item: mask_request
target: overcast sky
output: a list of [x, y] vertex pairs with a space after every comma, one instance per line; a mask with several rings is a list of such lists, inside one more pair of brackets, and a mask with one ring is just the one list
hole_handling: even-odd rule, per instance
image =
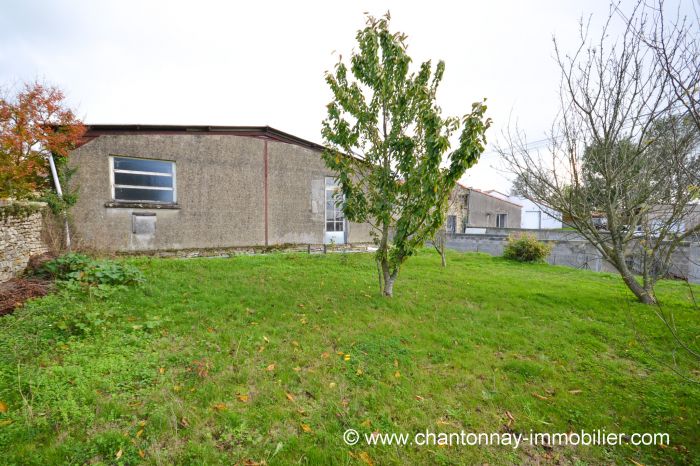
[[[408, 33], [409, 52], [415, 61], [444, 59], [447, 69], [438, 98], [445, 113], [463, 115], [474, 101], [486, 97], [494, 124], [488, 136], [494, 142], [509, 120], [518, 122], [532, 140], [541, 139], [556, 112], [558, 75], [553, 58], [552, 39], [553, 34], [566, 46], [575, 43], [578, 22], [582, 15], [606, 16], [609, 0], [416, 1], [293, 1], [239, 2], [229, 1], [117, 0], [0, 0], [0, 83], [5, 86], [38, 78], [62, 88], [85, 123], [201, 124], [214, 125], [269, 125], [320, 144], [320, 127], [330, 95], [322, 76], [338, 60], [334, 52], [348, 56], [354, 45], [355, 32], [364, 25], [364, 11], [377, 16], [390, 9], [393, 29]], [[478, 165], [470, 170], [464, 180], [477, 188], [508, 190], [510, 184], [497, 169], [497, 156], [487, 150]]]

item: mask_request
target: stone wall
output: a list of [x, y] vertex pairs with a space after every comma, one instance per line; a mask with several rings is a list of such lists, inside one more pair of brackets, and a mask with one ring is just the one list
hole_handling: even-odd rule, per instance
[[0, 203], [0, 283], [14, 277], [25, 269], [31, 256], [47, 252], [48, 248], [42, 239], [43, 217], [43, 210], [45, 206], [43, 203], [11, 203], [6, 201]]
[[[464, 234], [453, 234], [447, 235], [446, 248], [461, 251], [482, 252], [497, 256], [502, 255], [508, 235], [512, 233], [526, 233], [535, 235], [540, 240], [552, 246], [552, 251], [547, 260], [550, 264], [559, 265], [602, 272], [616, 272], [611, 264], [604, 260], [599, 252], [586, 240], [575, 232], [563, 230], [524, 230], [520, 229], [472, 228], [472, 232]], [[700, 283], [700, 244], [695, 243], [682, 243], [676, 250], [672, 256], [669, 274], [677, 278], [687, 279], [693, 283]]]

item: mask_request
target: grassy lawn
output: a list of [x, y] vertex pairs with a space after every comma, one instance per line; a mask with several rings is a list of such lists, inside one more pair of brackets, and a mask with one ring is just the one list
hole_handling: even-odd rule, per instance
[[[700, 461], [700, 387], [685, 383], [654, 359], [670, 355], [671, 341], [649, 308], [629, 302], [631, 296], [616, 276], [545, 265], [521, 265], [479, 254], [448, 254], [448, 269], [440, 269], [438, 256], [426, 250], [406, 264], [396, 286], [394, 300], [378, 297], [373, 257], [365, 254], [240, 256], [230, 259], [133, 259], [147, 276], [147, 284], [100, 298], [64, 293], [33, 301], [11, 316], [0, 318], [0, 399], [8, 408], [0, 417], [0, 463], [245, 464], [342, 464], [569, 463], [576, 464], [691, 463]], [[348, 427], [362, 432], [519, 432], [562, 432], [603, 429], [609, 432], [668, 432], [670, 446], [563, 447], [455, 446], [346, 446], [341, 436]], [[700, 322], [682, 282], [660, 282], [659, 295], [666, 309], [673, 309], [686, 336], [698, 338]]]

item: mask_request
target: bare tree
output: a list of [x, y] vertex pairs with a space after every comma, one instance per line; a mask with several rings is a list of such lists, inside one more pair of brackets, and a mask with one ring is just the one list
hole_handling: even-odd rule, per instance
[[[636, 33], [644, 44], [652, 53], [654, 58], [658, 63], [659, 70], [666, 75], [670, 89], [677, 102], [678, 111], [700, 131], [700, 2], [696, 0], [691, 10], [687, 12], [681, 9], [682, 3], [678, 3], [674, 11], [665, 0], [636, 0], [636, 6], [645, 13], [646, 21]], [[629, 19], [618, 3], [616, 13], [628, 23]], [[698, 182], [698, 173], [690, 173]]]
[[[613, 5], [599, 35], [592, 38], [590, 22], [581, 22], [579, 44], [572, 54], [564, 53], [554, 38], [554, 50], [561, 75], [559, 115], [552, 126], [546, 150], [534, 150], [517, 128], [506, 132], [506, 141], [498, 150], [528, 198], [540, 205], [561, 212], [565, 221], [594, 246], [619, 273], [627, 286], [640, 301], [647, 304], [657, 303], [653, 288], [657, 280], [667, 274], [671, 256], [681, 242], [700, 230], [700, 226], [682, 228], [683, 221], [695, 206], [691, 202], [698, 196], [694, 186], [698, 172], [697, 131], [689, 131], [686, 116], [677, 110], [679, 100], [673, 81], [640, 33], [653, 25], [643, 4], [639, 3], [620, 22], [619, 5]], [[621, 33], [616, 37], [613, 30], [619, 21], [622, 25]], [[604, 218], [603, 228], [593, 217]], [[641, 277], [641, 284], [634, 275], [636, 271]]]
[[[665, 73], [669, 80], [669, 84], [675, 97], [687, 116], [700, 131], [700, 12], [700, 1], [693, 9], [692, 14], [683, 14], [679, 7], [674, 13], [668, 14], [665, 0], [657, 0], [651, 3], [640, 1], [640, 8], [644, 8], [647, 15], [647, 27], [637, 31], [644, 44], [653, 52], [661, 70]], [[618, 7], [618, 13], [626, 19], [625, 14]]]

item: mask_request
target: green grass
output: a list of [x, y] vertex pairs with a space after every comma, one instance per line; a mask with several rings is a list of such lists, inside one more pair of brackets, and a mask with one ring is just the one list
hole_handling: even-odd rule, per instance
[[[399, 278], [393, 300], [378, 297], [373, 256], [362, 254], [241, 256], [230, 259], [131, 259], [146, 275], [148, 284], [99, 299], [65, 292], [35, 301], [0, 321], [0, 398], [9, 408], [0, 415], [0, 459], [2, 463], [244, 464], [246, 460], [271, 464], [360, 464], [369, 459], [375, 464], [566, 463], [697, 463], [700, 447], [700, 387], [686, 383], [655, 360], [670, 355], [673, 343], [649, 308], [633, 303], [618, 277], [552, 266], [518, 264], [484, 255], [449, 253], [447, 269], [440, 269], [438, 255], [425, 251], [408, 261]], [[669, 447], [531, 447], [481, 446], [346, 446], [341, 434], [350, 427], [362, 432], [506, 432], [561, 432], [602, 429], [611, 432], [669, 432]], [[667, 281], [657, 287], [666, 310], [673, 310], [686, 339], [700, 335], [698, 316], [682, 283]]]

